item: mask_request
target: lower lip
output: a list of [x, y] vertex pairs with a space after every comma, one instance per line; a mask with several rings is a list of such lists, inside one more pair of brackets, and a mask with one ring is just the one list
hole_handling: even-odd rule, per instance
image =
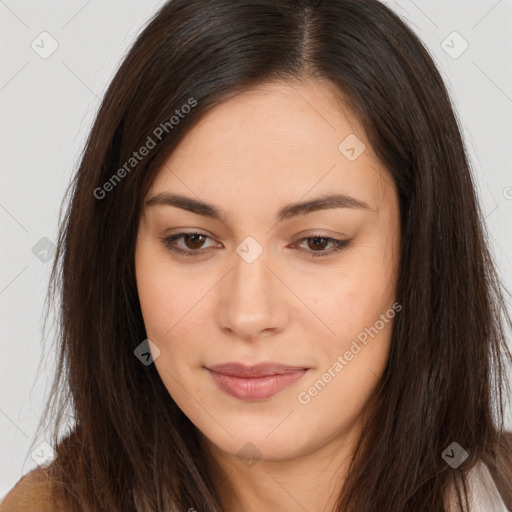
[[275, 375], [253, 378], [246, 378], [233, 376], [219, 373], [208, 370], [218, 387], [225, 392], [236, 398], [244, 400], [257, 400], [266, 399], [271, 397], [300, 379], [305, 375], [307, 369], [297, 371], [279, 375]]

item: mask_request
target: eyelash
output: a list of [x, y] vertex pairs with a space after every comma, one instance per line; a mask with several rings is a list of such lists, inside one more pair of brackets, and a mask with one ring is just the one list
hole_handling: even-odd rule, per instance
[[[329, 237], [322, 236], [313, 234], [315, 235], [298, 239], [294, 244], [305, 241], [315, 239], [323, 240], [333, 244], [332, 250], [314, 251], [305, 250], [305, 256], [312, 258], [324, 257], [340, 251], [347, 248], [351, 245], [352, 240], [340, 240]], [[178, 234], [162, 238], [162, 242], [166, 249], [181, 255], [188, 257], [194, 257], [205, 253], [198, 250], [194, 251], [181, 249], [172, 244], [177, 239], [187, 236], [191, 236], [198, 235], [207, 238], [211, 238], [203, 233], [193, 232], [183, 232]]]

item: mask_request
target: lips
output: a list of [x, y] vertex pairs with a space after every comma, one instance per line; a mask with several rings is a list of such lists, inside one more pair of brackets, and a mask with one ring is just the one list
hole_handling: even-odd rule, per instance
[[307, 373], [308, 368], [302, 367], [291, 366], [270, 362], [265, 362], [253, 366], [249, 366], [238, 363], [226, 363], [221, 365], [217, 365], [207, 368], [215, 383], [219, 389], [232, 396], [238, 399], [249, 401], [262, 400], [267, 399], [271, 397], [300, 379]]
[[209, 370], [214, 372], [237, 377], [261, 377], [275, 375], [282, 375], [308, 369], [305, 367], [289, 366], [278, 363], [270, 362], [265, 362], [250, 366], [234, 362], [232, 363], [228, 363], [216, 365], [208, 367]]

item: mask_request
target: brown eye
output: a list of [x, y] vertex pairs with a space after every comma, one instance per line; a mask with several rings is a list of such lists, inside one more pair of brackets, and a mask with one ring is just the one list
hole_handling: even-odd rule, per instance
[[325, 246], [328, 245], [329, 239], [327, 238], [320, 238], [318, 237], [312, 238], [311, 237], [307, 239], [308, 241], [308, 247], [312, 249], [313, 250], [321, 250], [325, 249]]
[[[193, 249], [197, 249], [201, 248], [202, 244], [204, 244], [204, 240], [206, 237], [200, 234], [187, 234], [185, 235], [184, 236], [184, 242], [187, 247], [188, 248]], [[190, 242], [190, 245], [186, 242]]]
[[[317, 257], [328, 256], [350, 246], [352, 240], [340, 240], [329, 237], [315, 236], [310, 237], [306, 237], [299, 240], [293, 245], [299, 245], [306, 240], [307, 244], [307, 249], [304, 250], [306, 257]], [[326, 249], [327, 245], [331, 245], [331, 249]]]
[[[211, 237], [201, 233], [180, 233], [162, 239], [162, 242], [167, 249], [176, 253], [187, 256], [194, 256], [204, 254], [205, 251], [201, 251], [206, 240]], [[180, 248], [176, 242], [181, 240], [183, 244]]]

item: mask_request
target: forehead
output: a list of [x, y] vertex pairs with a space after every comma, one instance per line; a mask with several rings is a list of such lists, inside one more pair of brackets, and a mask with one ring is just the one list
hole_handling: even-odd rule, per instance
[[219, 204], [227, 203], [248, 209], [251, 204], [265, 205], [296, 201], [310, 193], [314, 195], [337, 192], [359, 196], [362, 200], [377, 206], [380, 184], [385, 171], [373, 155], [370, 145], [358, 121], [346, 105], [340, 102], [340, 92], [328, 81], [309, 81], [301, 84], [275, 83], [260, 85], [226, 100], [212, 109], [187, 134], [162, 167], [148, 195], [171, 191], [195, 196]]

